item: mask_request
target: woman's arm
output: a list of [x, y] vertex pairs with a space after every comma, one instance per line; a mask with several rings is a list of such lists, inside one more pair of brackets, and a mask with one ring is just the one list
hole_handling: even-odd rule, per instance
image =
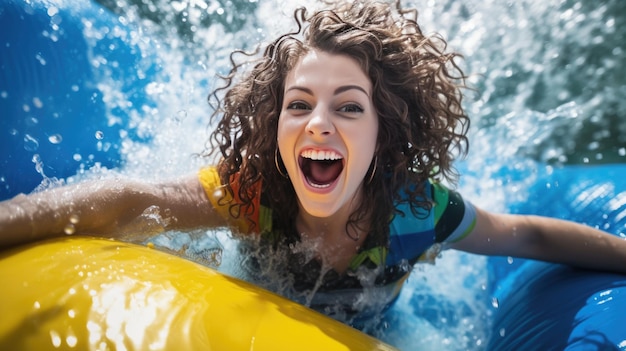
[[91, 181], [52, 189], [28, 195], [19, 195], [10, 200], [0, 202], [0, 249], [19, 244], [67, 234], [87, 234], [110, 237], [115, 237], [127, 234], [134, 230], [158, 231], [174, 229], [185, 229], [224, 225], [221, 217], [214, 211], [195, 175], [173, 181], [157, 184], [152, 184], [126, 179], [110, 179], [98, 181]]
[[479, 254], [521, 257], [566, 264], [583, 268], [594, 269], [626, 273], [626, 240], [590, 227], [572, 222], [551, 218], [536, 216], [510, 215], [490, 213], [476, 208], [477, 216], [475, 228], [467, 237], [451, 245], [452, 248]]

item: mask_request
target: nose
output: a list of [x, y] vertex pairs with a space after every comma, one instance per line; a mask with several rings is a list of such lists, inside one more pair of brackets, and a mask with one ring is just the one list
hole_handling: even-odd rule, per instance
[[327, 112], [322, 111], [318, 111], [312, 114], [311, 117], [306, 126], [306, 131], [309, 135], [314, 136], [329, 136], [335, 133], [335, 128], [332, 122], [331, 117]]

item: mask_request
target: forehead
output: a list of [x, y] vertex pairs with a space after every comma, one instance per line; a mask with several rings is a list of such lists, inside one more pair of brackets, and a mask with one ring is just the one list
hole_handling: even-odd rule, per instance
[[340, 54], [333, 54], [318, 50], [310, 50], [299, 59], [286, 77], [285, 82], [285, 88], [295, 85], [302, 86], [316, 85], [323, 86], [359, 85], [369, 92], [371, 91], [371, 82], [357, 61], [349, 56]]

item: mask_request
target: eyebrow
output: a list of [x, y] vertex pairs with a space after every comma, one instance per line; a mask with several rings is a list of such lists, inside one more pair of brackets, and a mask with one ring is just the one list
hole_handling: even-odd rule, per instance
[[[336, 89], [335, 88], [334, 95], [337, 95], [346, 91], [354, 89], [358, 90], [362, 92], [367, 96], [369, 97], [369, 93], [363, 88], [361, 86], [355, 85], [344, 85], [346, 86], [341, 86]], [[310, 95], [314, 95], [311, 89], [305, 87], [299, 86], [292, 86], [287, 89], [286, 92], [293, 90], [299, 90], [304, 92]]]

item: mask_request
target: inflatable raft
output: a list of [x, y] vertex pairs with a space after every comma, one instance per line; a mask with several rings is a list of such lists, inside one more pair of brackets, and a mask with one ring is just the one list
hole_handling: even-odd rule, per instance
[[396, 350], [389, 345], [296, 303], [290, 301], [243, 281], [226, 276], [207, 267], [146, 247], [109, 240], [84, 237], [68, 237], [26, 246], [0, 254], [0, 280], [4, 286], [0, 295], [0, 350], [269, 350]]

